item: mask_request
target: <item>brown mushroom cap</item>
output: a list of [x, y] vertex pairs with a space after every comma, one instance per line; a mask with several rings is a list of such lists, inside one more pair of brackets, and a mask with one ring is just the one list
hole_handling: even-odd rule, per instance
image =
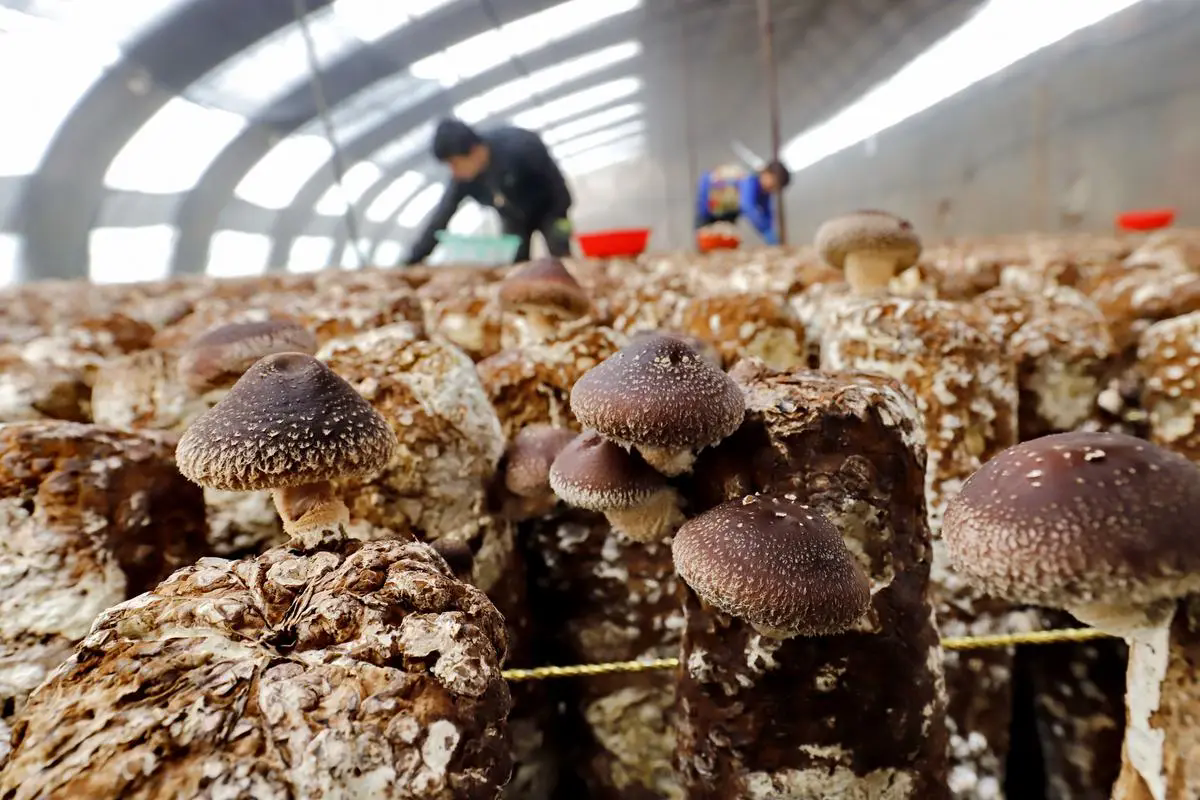
[[701, 357], [708, 361], [715, 367], [719, 369], [723, 369], [723, 362], [720, 354], [716, 347], [711, 343], [692, 335], [672, 330], [663, 330], [642, 330], [632, 333], [629, 337], [629, 342], [638, 342], [648, 337], [658, 335], [667, 336], [679, 339], [696, 351]]
[[846, 631], [865, 614], [870, 603], [870, 587], [867, 577], [832, 522], [817, 510], [795, 501], [793, 497], [751, 495], [718, 506], [686, 522], [676, 533], [672, 547], [676, 572], [702, 600], [721, 611], [751, 623], [759, 630], [806, 636], [832, 635]]
[[626, 510], [642, 506], [656, 493], [668, 487], [664, 478], [649, 466], [635, 453], [629, 453], [593, 431], [584, 431], [565, 447], [554, 460], [549, 473], [549, 482], [556, 495], [571, 506], [595, 511]]
[[568, 318], [577, 318], [587, 314], [591, 306], [588, 296], [581, 286], [559, 260], [554, 258], [544, 258], [529, 262], [513, 270], [500, 282], [498, 292], [501, 305], [506, 310], [514, 311], [532, 307]]
[[550, 467], [556, 457], [577, 435], [574, 431], [545, 424], [534, 424], [525, 427], [515, 436], [509, 446], [504, 478], [506, 488], [515, 495], [523, 497], [534, 497], [551, 492], [549, 481]]
[[921, 253], [921, 243], [910, 222], [887, 212], [875, 210], [860, 210], [828, 220], [822, 224], [815, 235], [815, 246], [821, 259], [837, 269], [842, 269], [848, 254], [856, 252], [868, 252], [893, 256], [898, 261], [896, 272], [900, 272], [915, 264]]
[[1070, 608], [1095, 603], [1139, 605], [1178, 595], [1181, 584], [1200, 580], [1200, 469], [1186, 458], [1144, 440], [1116, 433], [1074, 432], [1046, 436], [1008, 448], [974, 472], [945, 510], [942, 532], [953, 567], [988, 594], [1018, 602]]
[[230, 491], [248, 491], [309, 484], [332, 479], [371, 476], [387, 465], [398, 442], [386, 421], [343, 379], [314, 357], [298, 352], [269, 355], [249, 368], [219, 403], [197, 418], [180, 439], [175, 456], [183, 476], [203, 486]]
[[198, 390], [210, 388], [225, 382], [231, 383], [260, 358], [275, 353], [290, 352], [315, 353], [318, 345], [316, 338], [309, 330], [291, 320], [274, 318], [262, 321], [230, 323], [214, 327], [189, 342], [182, 351], [178, 364], [179, 373], [187, 385]]
[[679, 338], [661, 334], [647, 336], [626, 346], [584, 374], [573, 386], [570, 397], [571, 408], [580, 423], [621, 444], [642, 447], [696, 450], [715, 444], [729, 436], [740, 426], [745, 414], [745, 399], [737, 384], [724, 372], [715, 367]]

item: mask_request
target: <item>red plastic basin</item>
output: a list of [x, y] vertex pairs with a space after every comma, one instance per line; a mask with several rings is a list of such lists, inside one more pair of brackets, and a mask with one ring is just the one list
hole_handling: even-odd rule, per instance
[[1155, 230], [1167, 227], [1173, 223], [1176, 213], [1174, 209], [1168, 208], [1158, 209], [1132, 210], [1123, 212], [1117, 215], [1116, 224], [1120, 229], [1134, 231], [1146, 231]]
[[619, 229], [576, 234], [578, 241], [585, 257], [594, 258], [632, 257], [642, 254], [646, 250], [651, 232], [650, 228], [639, 228], [635, 229]]
[[739, 237], [721, 234], [702, 233], [697, 236], [698, 249], [703, 253], [721, 250], [739, 249], [741, 242]]

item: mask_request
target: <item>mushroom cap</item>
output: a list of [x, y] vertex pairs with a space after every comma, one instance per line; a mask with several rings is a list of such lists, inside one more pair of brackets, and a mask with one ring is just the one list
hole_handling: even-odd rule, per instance
[[575, 431], [539, 423], [523, 427], [509, 445], [504, 478], [505, 486], [511, 493], [523, 497], [533, 497], [551, 492], [549, 481], [550, 467], [556, 457], [576, 436]]
[[661, 335], [679, 339], [696, 351], [700, 356], [710, 362], [715, 367], [720, 369], [724, 366], [720, 353], [713, 344], [698, 337], [672, 330], [639, 330], [629, 335], [629, 342], [635, 342], [640, 341], [650, 336]]
[[946, 507], [942, 530], [952, 566], [985, 593], [1013, 601], [1068, 608], [1093, 603], [1139, 605], [1175, 595], [1182, 583], [1197, 581], [1200, 568], [1200, 468], [1184, 457], [1146, 441], [1120, 433], [1072, 432], [1050, 435], [1013, 446], [990, 460], [972, 475]]
[[182, 436], [176, 450], [177, 466], [185, 477], [202, 486], [229, 491], [247, 491], [308, 484], [337, 478], [368, 477], [388, 465], [398, 441], [387, 422], [344, 380], [317, 359], [304, 353], [282, 353], [264, 357], [247, 370], [221, 401], [197, 418]]
[[580, 423], [624, 445], [685, 450], [698, 450], [717, 443], [733, 433], [742, 423], [745, 413], [745, 399], [738, 385], [724, 372], [702, 357], [680, 338], [656, 333], [634, 341], [585, 373], [573, 386], [570, 396], [571, 409]]
[[921, 252], [921, 243], [910, 222], [887, 212], [875, 210], [860, 210], [825, 221], [818, 229], [815, 236], [815, 246], [821, 259], [837, 269], [842, 269], [847, 255], [854, 252], [871, 252], [895, 256], [898, 262], [896, 272], [903, 271], [916, 262]]
[[231, 383], [260, 358], [274, 353], [291, 352], [315, 353], [318, 345], [315, 335], [298, 323], [288, 319], [272, 318], [267, 320], [229, 323], [216, 326], [195, 338], [184, 347], [178, 363], [178, 370], [185, 383], [197, 390], [215, 386], [225, 376]]
[[544, 258], [529, 262], [511, 271], [499, 284], [498, 295], [502, 308], [511, 311], [531, 307], [553, 312], [562, 317], [577, 318], [587, 314], [591, 307], [588, 295], [561, 262], [555, 258]]
[[628, 452], [604, 438], [594, 431], [585, 431], [577, 436], [561, 450], [552, 463], [549, 474], [549, 483], [556, 495], [569, 505], [593, 511], [627, 510], [641, 507], [657, 492], [667, 488], [666, 480], [648, 465], [638, 454]]
[[871, 599], [869, 580], [832, 522], [820, 512], [795, 500], [793, 495], [777, 496], [751, 495], [719, 505], [685, 523], [676, 533], [672, 547], [676, 572], [702, 600], [721, 611], [763, 628], [809, 636], [830, 635], [846, 631], [867, 612]]

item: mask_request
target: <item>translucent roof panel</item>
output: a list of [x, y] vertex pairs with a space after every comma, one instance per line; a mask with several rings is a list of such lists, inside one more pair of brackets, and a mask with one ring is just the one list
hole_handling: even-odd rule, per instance
[[532, 73], [461, 103], [454, 110], [455, 116], [470, 123], [479, 122], [537, 97], [558, 87], [634, 57], [641, 52], [640, 42], [630, 41], [597, 50]]
[[576, 177], [603, 170], [616, 165], [637, 159], [644, 154], [646, 142], [643, 135], [637, 134], [631, 137], [592, 149], [561, 162], [562, 169], [566, 174]]
[[93, 0], [26, 0], [19, 4], [29, 14], [54, 21], [75, 31], [82, 36], [98, 41], [107, 42], [121, 48], [128, 47], [136, 39], [192, 0], [121, 0], [117, 2], [97, 2]]
[[0, 76], [28, 76], [28, 78], [0, 80], [0, 107], [6, 121], [0, 153], [0, 175], [15, 176], [31, 174], [37, 170], [58, 128], [86, 91], [122, 55], [117, 46], [74, 26], [0, 7]]
[[404, 173], [385, 188], [372, 202], [366, 210], [365, 216], [368, 221], [379, 223], [383, 222], [395, 216], [399, 210], [400, 206], [415, 194], [426, 181], [425, 177], [419, 173], [411, 170]]
[[365, 191], [378, 181], [381, 175], [381, 169], [370, 161], [360, 161], [346, 171], [340, 184], [336, 182], [327, 190], [314, 207], [315, 213], [325, 216], [338, 216], [344, 214], [352, 204], [356, 203]]
[[641, 80], [632, 76], [597, 85], [549, 102], [513, 116], [512, 121], [515, 126], [533, 129], [540, 129], [582, 114], [637, 93], [641, 87]]
[[411, 130], [388, 145], [378, 150], [373, 156], [373, 160], [377, 163], [387, 167], [409, 158], [422, 150], [430, 147], [436, 123], [429, 121]]
[[168, 275], [172, 256], [177, 237], [177, 229], [173, 226], [164, 224], [138, 227], [103, 227], [90, 229], [89, 238], [89, 255], [88, 274], [92, 283], [121, 283], [160, 280]]
[[[435, 82], [418, 79], [405, 72], [400, 72], [393, 76], [374, 83], [337, 104], [331, 109], [331, 119], [337, 136], [343, 140], [353, 140], [382, 123], [387, 119], [410, 109], [441, 92], [443, 88]], [[310, 133], [323, 133], [323, 124], [319, 118], [308, 122], [301, 130]]]
[[399, 241], [393, 240], [385, 240], [378, 244], [372, 256], [372, 261], [376, 264], [382, 266], [389, 266], [398, 262], [403, 251], [403, 246]]
[[594, 113], [548, 129], [542, 132], [543, 141], [550, 146], [562, 143], [638, 116], [644, 111], [643, 104], [634, 102], [623, 104]]
[[213, 277], [238, 277], [258, 275], [265, 271], [271, 247], [271, 238], [263, 234], [231, 230], [219, 230], [211, 237], [206, 274]]
[[205, 107], [179, 97], [173, 97], [136, 132], [112, 161], [104, 179], [106, 186], [113, 189], [163, 194], [185, 192], [193, 188], [216, 157], [246, 126], [246, 119], [234, 113]]
[[18, 235], [10, 233], [0, 233], [0, 287], [6, 286], [15, 283], [18, 275], [18, 260], [21, 254], [22, 240]]
[[370, 262], [371, 250], [371, 243], [366, 237], [358, 240], [357, 248], [352, 242], [347, 242], [342, 251], [339, 266], [343, 269], [357, 269]]
[[[255, 111], [292, 92], [309, 80], [308, 49], [301, 26], [295, 22], [264, 38], [217, 66], [190, 87], [188, 93], [192, 98], [205, 102], [226, 104], [241, 113], [253, 116]], [[383, 2], [379, 0], [339, 0], [309, 13], [307, 20], [317, 59], [321, 64], [328, 64], [405, 26], [420, 16], [457, 0], [404, 0], [400, 2]]]
[[513, 58], [526, 55], [548, 45], [571, 37], [603, 21], [635, 9], [641, 5], [641, 0], [569, 0], [464, 40], [434, 55], [416, 62], [410, 68], [411, 73], [418, 77], [436, 81], [445, 87], [452, 87], [462, 81], [481, 74]]
[[317, 170], [327, 163], [333, 152], [332, 147], [326, 138], [312, 135], [288, 136], [266, 153], [244, 177], [235, 190], [235, 194], [242, 199], [269, 209], [282, 210], [291, 204], [302, 187]]
[[574, 157], [601, 146], [644, 132], [645, 128], [644, 121], [639, 118], [572, 139], [553, 147], [552, 151], [556, 159], [562, 160]]
[[294, 273], [304, 273], [317, 271], [329, 266], [335, 244], [334, 240], [330, 237], [308, 236], [298, 236], [292, 241], [286, 266], [287, 271]]
[[440, 200], [446, 189], [445, 185], [440, 183], [433, 183], [421, 190], [413, 199], [403, 206], [397, 219], [397, 224], [406, 228], [413, 228], [421, 222], [429, 212], [431, 212]]

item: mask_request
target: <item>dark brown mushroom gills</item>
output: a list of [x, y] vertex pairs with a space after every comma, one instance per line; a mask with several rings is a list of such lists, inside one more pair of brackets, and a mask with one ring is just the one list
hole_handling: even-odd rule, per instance
[[177, 364], [177, 372], [188, 387], [199, 393], [232, 385], [248, 368], [261, 358], [275, 353], [290, 352], [315, 353], [318, 345], [316, 338], [309, 330], [291, 320], [274, 318], [261, 321], [228, 323], [214, 327], [189, 342], [183, 350]]
[[672, 534], [684, 520], [678, 495], [662, 476], [645, 463], [637, 454], [628, 452], [592, 431], [585, 431], [564, 448], [555, 459], [549, 472], [549, 482], [556, 495], [569, 505], [603, 513], [614, 530], [640, 542], [655, 542]]
[[777, 639], [805, 636], [835, 635], [847, 631], [867, 613], [871, 599], [869, 580], [832, 522], [817, 510], [798, 502], [794, 494], [779, 496], [750, 495], [718, 506], [686, 522], [677, 533], [671, 546], [677, 573], [703, 602], [750, 624], [761, 635]]
[[667, 335], [648, 335], [627, 345], [584, 374], [573, 386], [570, 397], [571, 410], [582, 425], [627, 449], [636, 449], [645, 461], [665, 476], [676, 476], [689, 472], [698, 451], [717, 444], [738, 429], [745, 415], [745, 398], [735, 382], [679, 338]]
[[814, 243], [820, 257], [828, 264], [843, 271], [847, 282], [856, 294], [867, 294], [885, 291], [894, 276], [915, 264], [921, 253], [921, 243], [910, 222], [887, 212], [875, 210], [859, 210], [828, 220], [817, 230]]
[[202, 486], [229, 491], [271, 490], [286, 533], [294, 537], [348, 524], [347, 506], [331, 491], [330, 479], [372, 476], [388, 464], [397, 445], [395, 435], [383, 418], [346, 382], [313, 356], [301, 353], [283, 353], [264, 357], [247, 370], [220, 402], [196, 419], [180, 439], [175, 455], [182, 475]]
[[519, 315], [527, 329], [529, 339], [536, 340], [551, 339], [561, 322], [585, 316], [591, 309], [590, 299], [581, 286], [557, 258], [543, 258], [521, 265], [508, 274], [499, 284], [498, 295], [501, 307], [505, 310]]
[[1162, 706], [1200, 708], [1200, 686], [1194, 676], [1167, 681], [1170, 666], [1185, 646], [1171, 630], [1182, 598], [1200, 591], [1200, 469], [1186, 458], [1143, 440], [1117, 433], [1074, 432], [1047, 436], [1011, 447], [978, 469], [947, 507], [942, 531], [953, 567], [985, 592], [1013, 601], [1064, 608], [1082, 621], [1125, 638], [1131, 643], [1126, 698], [1129, 714], [1125, 743], [1126, 764], [1137, 773], [1152, 798], [1167, 797], [1166, 731], [1173, 722], [1155, 713]]

